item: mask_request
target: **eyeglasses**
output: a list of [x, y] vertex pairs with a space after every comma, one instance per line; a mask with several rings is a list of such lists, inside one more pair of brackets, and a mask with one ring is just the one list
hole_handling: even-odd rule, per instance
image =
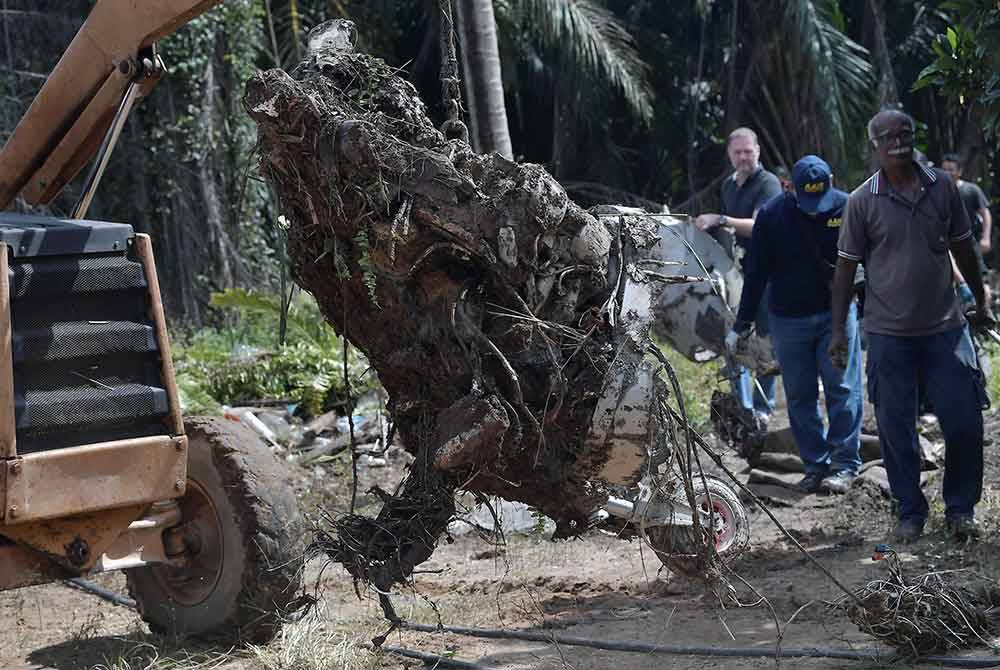
[[897, 141], [901, 144], [909, 144], [914, 138], [914, 132], [911, 130], [905, 130], [897, 132], [892, 132], [888, 131], [874, 137], [872, 140], [879, 144], [887, 144], [894, 141]]

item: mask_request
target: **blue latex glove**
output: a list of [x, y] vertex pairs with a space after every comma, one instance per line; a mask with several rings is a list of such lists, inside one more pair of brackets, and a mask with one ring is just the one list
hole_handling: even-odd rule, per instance
[[975, 298], [971, 290], [967, 284], [963, 282], [964, 283], [959, 284], [956, 290], [958, 296], [963, 306], [964, 307], [971, 306], [975, 306], [976, 303]]

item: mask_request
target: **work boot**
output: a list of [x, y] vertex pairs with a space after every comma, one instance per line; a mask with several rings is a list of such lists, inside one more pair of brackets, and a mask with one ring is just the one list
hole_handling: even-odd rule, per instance
[[908, 544], [916, 541], [923, 535], [923, 521], [912, 519], [900, 519], [891, 533], [894, 541], [904, 544]]
[[974, 516], [970, 515], [955, 515], [947, 517], [946, 522], [946, 527], [948, 532], [955, 541], [960, 542], [965, 542], [980, 540], [981, 533], [976, 523]]
[[797, 485], [799, 489], [807, 493], [815, 493], [819, 491], [825, 475], [821, 473], [807, 473]]
[[849, 490], [857, 477], [854, 473], [844, 470], [839, 470], [821, 480], [819, 489], [832, 494], [844, 494]]

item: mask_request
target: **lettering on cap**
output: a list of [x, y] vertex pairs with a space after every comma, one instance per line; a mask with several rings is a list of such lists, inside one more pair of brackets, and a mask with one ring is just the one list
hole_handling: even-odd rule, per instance
[[806, 193], [820, 193], [826, 191], [827, 182], [823, 181], [824, 182], [816, 182], [808, 183], [804, 184], [803, 189]]

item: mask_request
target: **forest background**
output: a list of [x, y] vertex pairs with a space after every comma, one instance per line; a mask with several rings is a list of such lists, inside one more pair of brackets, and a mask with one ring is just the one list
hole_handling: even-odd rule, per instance
[[[621, 203], [694, 214], [717, 209], [718, 187], [728, 168], [723, 141], [731, 129], [744, 124], [758, 130], [765, 167], [790, 166], [804, 153], [818, 153], [833, 165], [837, 184], [850, 190], [872, 171], [864, 124], [877, 109], [900, 105], [918, 119], [918, 146], [936, 164], [944, 153], [957, 152], [966, 160], [966, 177], [978, 182], [993, 200], [1000, 194], [996, 132], [1000, 110], [1000, 2], [989, 0], [912, 1], [887, 0], [457, 0], [455, 13], [464, 97], [474, 147], [545, 165], [579, 204]], [[296, 297], [288, 272], [279, 207], [256, 173], [255, 127], [240, 105], [244, 82], [257, 69], [293, 67], [303, 56], [305, 33], [324, 19], [350, 17], [359, 27], [359, 48], [406, 72], [438, 121], [444, 118], [439, 81], [442, 0], [228, 0], [159, 44], [170, 73], [131, 116], [88, 215], [92, 218], [126, 222], [152, 236], [165, 304], [182, 344], [197, 348], [211, 331], [217, 339], [208, 349], [223, 351], [240, 340], [232, 331], [234, 312], [247, 330], [278, 319], [279, 341], [299, 347], [279, 354], [309, 364], [299, 383], [317, 388], [336, 375], [314, 356], [338, 346], [336, 338], [315, 325], [319, 314]], [[0, 139], [6, 139], [91, 8], [88, 0], [0, 0]], [[78, 179], [45, 213], [68, 214], [81, 189]], [[274, 374], [246, 370], [262, 384]]]

